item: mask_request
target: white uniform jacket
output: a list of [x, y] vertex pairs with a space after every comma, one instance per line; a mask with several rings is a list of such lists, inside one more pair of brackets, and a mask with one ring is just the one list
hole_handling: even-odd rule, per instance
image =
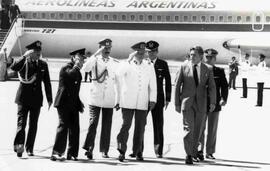
[[156, 102], [157, 100], [157, 92], [156, 77], [154, 67], [152, 63], [149, 63], [149, 61], [143, 60], [141, 64], [136, 64], [135, 59], [128, 62], [126, 61], [122, 62], [117, 74], [117, 79], [119, 84], [117, 94], [117, 100], [121, 108], [135, 109], [142, 110], [148, 110], [149, 101]]
[[[91, 105], [104, 108], [112, 108], [115, 106], [116, 98], [116, 71], [118, 67], [118, 61], [111, 57], [110, 56], [108, 60], [104, 61], [101, 55], [96, 55], [98, 56], [92, 56], [89, 58], [87, 60], [84, 64], [82, 68], [82, 72], [92, 72], [92, 79], [96, 79], [96, 67], [99, 76], [106, 68], [108, 72], [108, 74], [105, 78], [105, 80], [101, 83], [97, 82], [99, 81], [93, 80], [90, 84], [90, 90], [88, 95], [86, 99], [87, 99], [88, 104]], [[102, 77], [101, 80], [103, 79]]]

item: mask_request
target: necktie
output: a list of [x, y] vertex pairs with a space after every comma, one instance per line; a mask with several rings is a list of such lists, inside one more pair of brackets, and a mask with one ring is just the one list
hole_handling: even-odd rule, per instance
[[193, 75], [196, 86], [197, 88], [198, 84], [198, 76], [196, 66], [197, 68], [197, 64], [196, 63], [193, 67]]

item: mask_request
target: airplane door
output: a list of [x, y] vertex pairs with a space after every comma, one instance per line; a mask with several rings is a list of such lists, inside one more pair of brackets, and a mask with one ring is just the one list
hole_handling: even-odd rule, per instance
[[264, 13], [262, 12], [255, 12], [257, 13], [253, 13], [252, 22], [252, 30], [255, 31], [263, 31], [264, 27], [264, 19], [265, 21]]

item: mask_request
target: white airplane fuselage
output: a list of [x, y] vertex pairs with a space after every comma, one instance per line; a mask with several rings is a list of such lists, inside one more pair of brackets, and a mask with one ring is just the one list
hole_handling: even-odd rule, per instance
[[[225, 64], [234, 56], [238, 57], [246, 53], [250, 53], [254, 57], [253, 62], [258, 63], [257, 55], [263, 52], [266, 56], [270, 56], [270, 42], [263, 42], [266, 38], [270, 36], [270, 25], [266, 22], [268, 13], [249, 10], [244, 12], [235, 10], [229, 12], [224, 9], [217, 10], [219, 3], [200, 1], [196, 4], [186, 4], [185, 10], [182, 3], [181, 8], [176, 10], [166, 9], [147, 9], [150, 1], [131, 1], [121, 5], [119, 8], [110, 9], [97, 7], [97, 9], [87, 10], [81, 7], [77, 9], [73, 7], [71, 11], [60, 7], [60, 0], [55, 3], [51, 1], [47, 0], [40, 1], [36, 0], [20, 1], [16, 0], [17, 4], [22, 5], [22, 12], [25, 17], [24, 22], [23, 35], [18, 40], [12, 51], [11, 55], [16, 56], [20, 56], [23, 52], [26, 45], [36, 40], [40, 40], [43, 45], [43, 56], [55, 58], [69, 58], [69, 52], [75, 49], [84, 48], [93, 53], [98, 49], [98, 41], [107, 37], [113, 40], [111, 56], [121, 59], [127, 58], [132, 51], [131, 46], [136, 42], [154, 40], [160, 43], [159, 54], [160, 58], [179, 61], [183, 61], [188, 53], [190, 48], [194, 46], [201, 46], [205, 49], [210, 48], [216, 49], [219, 53], [217, 62], [221, 64]], [[79, 6], [80, 2], [87, 2], [82, 0], [74, 1], [70, 0], [64, 2]], [[108, 6], [110, 5], [116, 7], [119, 1], [106, 1]], [[261, 21], [256, 22], [257, 16], [261, 17]], [[243, 21], [236, 21], [240, 15]], [[136, 5], [137, 9], [128, 10]], [[171, 1], [179, 4], [180, 1]], [[31, 8], [35, 5], [38, 9]], [[140, 4], [142, 8], [138, 8]], [[187, 3], [189, 1], [182, 1]]]

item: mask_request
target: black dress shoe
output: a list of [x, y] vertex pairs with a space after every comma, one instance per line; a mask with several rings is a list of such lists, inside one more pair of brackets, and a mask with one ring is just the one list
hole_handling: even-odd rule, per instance
[[85, 156], [90, 160], [94, 159], [93, 158], [93, 156], [92, 152], [88, 151], [86, 153], [85, 151]]
[[67, 158], [65, 159], [70, 160], [78, 161], [77, 157], [71, 155], [67, 155]]
[[109, 158], [108, 154], [106, 152], [102, 152], [102, 157], [105, 158]]
[[197, 157], [200, 161], [204, 161], [204, 156], [202, 151], [200, 151], [197, 153]]
[[196, 157], [192, 157], [193, 162], [199, 162], [199, 159]]
[[159, 158], [163, 158], [162, 154], [156, 154], [156, 157]]
[[216, 158], [212, 155], [214, 154], [206, 154], [206, 158], [209, 159], [214, 159]]
[[130, 156], [128, 157], [134, 158], [137, 156], [133, 153], [132, 153], [128, 155]]
[[143, 161], [144, 160], [143, 156], [141, 152], [139, 152], [136, 156], [136, 160], [139, 161]]
[[28, 150], [27, 155], [31, 157], [32, 156], [34, 156], [34, 153], [30, 151], [29, 152]]
[[57, 159], [57, 157], [54, 153], [50, 158], [51, 161], [56, 161]]
[[194, 164], [193, 163], [192, 156], [188, 155], [187, 157], [186, 155], [185, 164], [190, 165]]
[[22, 153], [17, 152], [17, 157], [21, 158], [22, 157]]
[[56, 161], [57, 160], [61, 161], [65, 161], [65, 158], [62, 156], [56, 154], [52, 154], [52, 156], [50, 158], [51, 161]]
[[118, 158], [119, 161], [122, 162], [125, 160], [125, 155], [124, 154], [120, 154]]

